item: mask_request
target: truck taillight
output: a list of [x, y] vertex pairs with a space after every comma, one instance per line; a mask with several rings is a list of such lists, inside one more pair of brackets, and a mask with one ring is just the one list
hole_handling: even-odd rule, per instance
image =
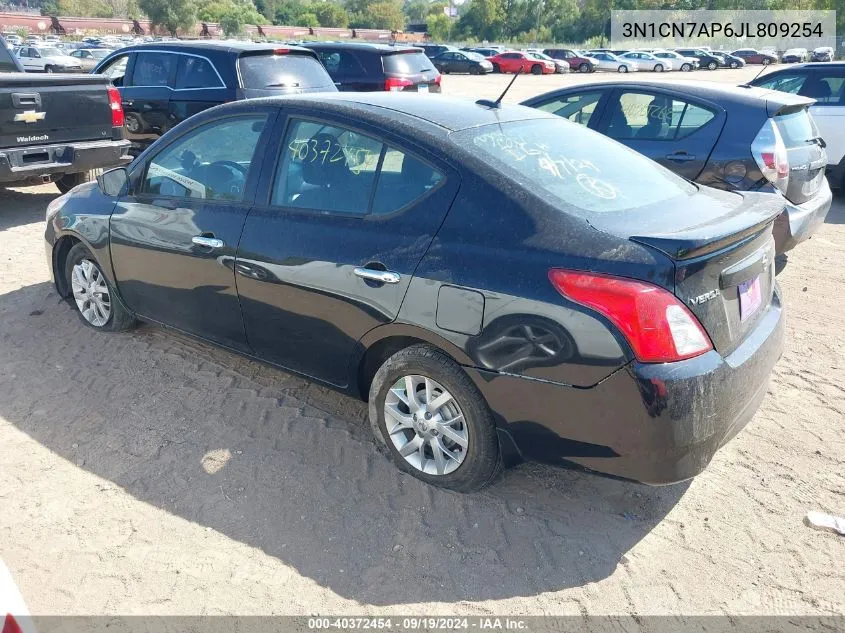
[[752, 155], [765, 178], [781, 191], [785, 193], [788, 187], [790, 169], [787, 150], [776, 124], [771, 118], [767, 120], [756, 136], [751, 146]]
[[385, 91], [402, 91], [406, 87], [412, 86], [414, 84], [411, 80], [403, 78], [388, 78], [385, 82]]
[[549, 272], [549, 280], [559, 293], [574, 302], [594, 310], [608, 319], [624, 336], [638, 360], [650, 363], [679, 361], [697, 356], [713, 349], [711, 341], [698, 320], [672, 293], [655, 285], [626, 278], [600, 274], [552, 268]]
[[22, 633], [22, 629], [12, 614], [6, 614], [2, 629], [2, 633]]
[[112, 116], [112, 127], [124, 127], [125, 119], [121, 96], [117, 88], [109, 87], [108, 90], [108, 95], [109, 105]]

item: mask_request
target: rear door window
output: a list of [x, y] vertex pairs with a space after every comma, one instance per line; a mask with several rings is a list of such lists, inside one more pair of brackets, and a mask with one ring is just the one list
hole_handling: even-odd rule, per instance
[[371, 213], [375, 215], [382, 215], [395, 212], [411, 204], [424, 196], [441, 182], [443, 175], [437, 170], [421, 160], [396, 148], [388, 147], [385, 152], [378, 178]]
[[217, 88], [224, 87], [213, 66], [208, 60], [204, 58], [185, 55], [179, 56], [175, 85], [176, 90], [188, 89]]
[[422, 52], [410, 52], [406, 53], [402, 53], [386, 55], [382, 57], [384, 71], [388, 73], [403, 74], [416, 74], [435, 70], [434, 66], [429, 58]]
[[816, 106], [838, 106], [845, 105], [845, 69], [828, 70], [824, 69], [811, 74], [798, 93], [816, 100]]
[[298, 54], [263, 54], [241, 56], [238, 61], [242, 87], [246, 89], [292, 88], [307, 89], [329, 86], [333, 86], [333, 82], [320, 61], [310, 55]]

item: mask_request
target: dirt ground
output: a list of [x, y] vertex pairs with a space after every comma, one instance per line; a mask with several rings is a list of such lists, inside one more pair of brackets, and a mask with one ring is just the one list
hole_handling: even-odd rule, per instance
[[[762, 408], [750, 425], [718, 453], [708, 470], [690, 483], [655, 488], [530, 464], [512, 469], [484, 493], [467, 496], [437, 490], [398, 472], [374, 447], [362, 404], [297, 378], [159, 328], [144, 326], [128, 334], [104, 335], [82, 327], [70, 305], [59, 300], [48, 280], [42, 241], [45, 206], [58, 192], [51, 186], [0, 192], [0, 531], [0, 552], [34, 614], [747, 614], [845, 614], [845, 538], [812, 530], [801, 522], [808, 509], [845, 515], [845, 198], [840, 196], [819, 234], [791, 254], [781, 279], [788, 311], [788, 340]], [[445, 91], [479, 97], [497, 96], [507, 77], [444, 77]], [[585, 77], [519, 77], [512, 101]], [[738, 83], [739, 72], [717, 71], [712, 77]]]

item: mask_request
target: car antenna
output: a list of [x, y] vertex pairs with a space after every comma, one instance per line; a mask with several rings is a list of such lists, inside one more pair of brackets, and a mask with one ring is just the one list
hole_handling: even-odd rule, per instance
[[486, 100], [484, 99], [476, 101], [476, 104], [486, 107], [494, 109], [499, 109], [501, 106], [501, 102], [503, 98], [507, 93], [515, 81], [518, 75], [523, 71], [521, 67], [514, 75], [513, 79], [509, 83], [499, 97], [494, 101]]
[[763, 65], [762, 67], [755, 77], [742, 85], [744, 87], [751, 87], [750, 84], [758, 78], [768, 67], [767, 65]]

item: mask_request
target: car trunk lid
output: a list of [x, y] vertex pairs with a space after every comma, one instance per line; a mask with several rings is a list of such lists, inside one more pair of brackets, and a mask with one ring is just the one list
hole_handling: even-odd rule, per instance
[[812, 198], [821, 188], [827, 163], [827, 155], [817, 127], [809, 111], [810, 102], [805, 105], [782, 108], [772, 117], [786, 148], [789, 176], [785, 196], [793, 203], [800, 204]]
[[382, 56], [382, 65], [387, 79], [386, 83], [387, 89], [398, 89], [402, 91], [433, 92], [440, 92], [440, 74], [431, 61], [421, 49], [409, 48], [411, 49], [398, 49]]

